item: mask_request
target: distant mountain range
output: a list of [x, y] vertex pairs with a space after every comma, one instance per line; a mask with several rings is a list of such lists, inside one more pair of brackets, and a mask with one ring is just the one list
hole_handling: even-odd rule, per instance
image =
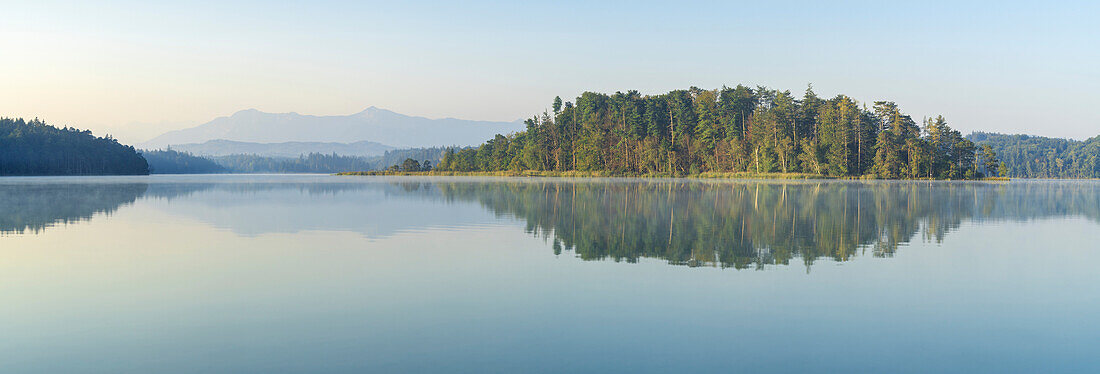
[[305, 142], [333, 142], [344, 143], [369, 141], [394, 147], [466, 146], [479, 144], [498, 134], [505, 134], [522, 130], [524, 126], [520, 121], [512, 122], [474, 121], [450, 118], [434, 119], [405, 115], [375, 107], [371, 107], [361, 112], [343, 116], [318, 116], [293, 113], [267, 113], [252, 109], [237, 112], [227, 117], [220, 117], [196, 127], [168, 132], [136, 146], [145, 149], [162, 149], [170, 145], [196, 144], [218, 139], [241, 142], [266, 143]]
[[294, 158], [312, 153], [331, 154], [335, 153], [346, 156], [359, 156], [366, 157], [383, 155], [387, 151], [394, 150], [394, 147], [370, 141], [361, 141], [350, 143], [324, 142], [298, 142], [264, 143], [244, 142], [219, 139], [200, 143], [174, 144], [170, 146], [172, 150], [186, 152], [199, 156], [210, 156], [214, 157], [241, 154], [247, 154], [271, 157], [287, 157]]

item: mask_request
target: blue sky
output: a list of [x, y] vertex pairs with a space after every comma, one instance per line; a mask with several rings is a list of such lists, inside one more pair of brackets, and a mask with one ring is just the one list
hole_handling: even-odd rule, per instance
[[125, 141], [138, 142], [168, 130], [191, 126], [243, 109], [314, 114], [350, 114], [372, 105], [412, 115], [510, 121], [544, 111], [556, 94], [568, 100], [586, 90], [608, 92], [631, 89], [653, 94], [691, 86], [714, 88], [742, 83], [802, 92], [810, 82], [822, 97], [845, 93], [861, 101], [892, 100], [916, 118], [943, 114], [952, 126], [965, 132], [980, 130], [1084, 138], [1100, 134], [1100, 113], [1092, 109], [1099, 100], [1100, 33], [1093, 21], [1100, 7], [1092, 3], [953, 2], [909, 4], [886, 2], [602, 2], [596, 1], [520, 2], [183, 2], [148, 4], [144, 2], [41, 2], [2, 3], [5, 15], [0, 27], [0, 115], [42, 118], [50, 122], [108, 132]]

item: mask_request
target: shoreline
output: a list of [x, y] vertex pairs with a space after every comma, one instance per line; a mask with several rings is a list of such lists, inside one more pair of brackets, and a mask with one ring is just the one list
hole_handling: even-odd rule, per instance
[[[871, 176], [854, 177], [838, 177], [807, 173], [764, 173], [742, 172], [707, 172], [680, 176], [662, 173], [626, 173], [604, 172], [570, 171], [528, 171], [478, 171], [474, 172], [440, 171], [415, 172], [399, 171], [369, 171], [341, 172], [333, 175], [340, 176], [459, 176], [482, 177], [546, 177], [569, 178], [676, 178], [701, 179], [775, 179], [804, 180], [819, 179], [842, 180], [903, 180], [907, 181], [922, 180], [950, 180], [948, 179], [916, 178], [912, 179], [883, 179]], [[989, 177], [977, 179], [960, 179], [957, 181], [1010, 181], [1012, 178], [998, 177]]]

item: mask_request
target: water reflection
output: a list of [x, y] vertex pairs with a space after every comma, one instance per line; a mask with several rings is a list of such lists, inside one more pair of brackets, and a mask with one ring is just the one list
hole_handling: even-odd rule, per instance
[[789, 264], [799, 258], [807, 267], [821, 257], [843, 262], [865, 251], [877, 257], [889, 257], [915, 237], [938, 242], [966, 221], [1028, 220], [1037, 218], [1081, 216], [1100, 221], [1100, 190], [1094, 182], [957, 183], [883, 182], [749, 182], [663, 181], [631, 183], [568, 183], [546, 182], [478, 183], [436, 183], [434, 187], [451, 200], [475, 200], [495, 212], [519, 217], [526, 222], [528, 233], [553, 239], [554, 252], [573, 251], [582, 259], [636, 262], [641, 258], [659, 258], [678, 265], [698, 266], [709, 265], [742, 269], [773, 264]]
[[0, 234], [12, 234], [37, 233], [59, 224], [65, 224], [87, 220], [100, 213], [109, 215], [124, 205], [132, 204], [146, 192], [147, 184], [138, 183], [84, 184], [56, 183], [20, 183], [0, 185]]
[[635, 262], [643, 258], [662, 259], [674, 265], [755, 268], [799, 262], [808, 267], [820, 258], [844, 262], [860, 254], [888, 258], [913, 239], [938, 242], [965, 223], [1061, 217], [1083, 217], [1100, 222], [1100, 184], [1094, 182], [1048, 181], [1001, 183], [778, 181], [603, 180], [426, 178], [240, 177], [179, 180], [152, 178], [122, 183], [106, 179], [84, 184], [81, 179], [47, 183], [31, 181], [0, 184], [0, 233], [37, 233], [56, 224], [86, 220], [98, 214], [108, 214], [134, 202], [198, 220], [246, 236], [316, 230], [356, 232], [368, 237], [386, 237], [402, 231], [477, 225], [492, 219], [522, 222], [533, 236], [547, 238], [556, 254], [572, 252], [581, 259]]

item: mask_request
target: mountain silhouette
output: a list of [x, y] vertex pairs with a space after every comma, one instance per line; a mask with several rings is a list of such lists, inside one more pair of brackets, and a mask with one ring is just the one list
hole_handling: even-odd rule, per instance
[[218, 139], [242, 142], [265, 143], [300, 142], [332, 142], [349, 143], [363, 141], [370, 141], [394, 147], [465, 146], [480, 144], [498, 134], [505, 134], [521, 130], [524, 125], [520, 122], [475, 121], [450, 118], [434, 119], [405, 115], [375, 107], [371, 107], [359, 113], [341, 116], [319, 116], [294, 113], [268, 113], [253, 109], [243, 110], [226, 117], [220, 117], [201, 125], [191, 128], [168, 132], [136, 146], [145, 149], [159, 149], [172, 145], [200, 143]]

